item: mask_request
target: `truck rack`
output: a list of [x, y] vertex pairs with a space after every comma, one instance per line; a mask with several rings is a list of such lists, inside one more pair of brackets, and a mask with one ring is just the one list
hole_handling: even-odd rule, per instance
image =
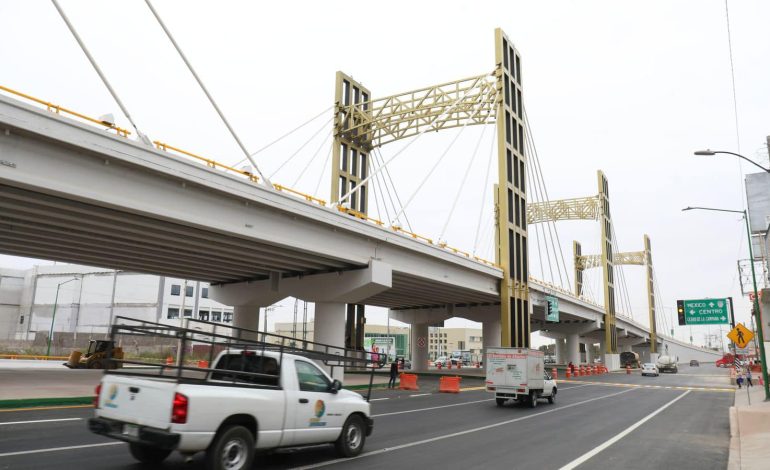
[[[183, 327], [117, 316], [110, 330], [110, 338], [116, 347], [124, 347], [124, 358], [112, 358], [112, 345], [107, 349], [108, 374], [148, 377], [162, 377], [179, 381], [206, 385], [249, 387], [280, 389], [280, 365], [284, 354], [299, 355], [323, 364], [333, 370], [338, 367], [370, 371], [369, 386], [365, 399], [370, 401], [374, 372], [385, 365], [385, 355], [308, 341], [261, 331], [223, 325], [203, 320], [185, 319]], [[240, 369], [217, 369], [212, 362], [219, 353], [226, 350], [262, 356], [267, 352], [278, 353], [278, 367], [275, 371], [260, 367], [254, 368], [252, 363], [247, 370], [247, 361], [240, 360]], [[127, 349], [128, 338], [133, 338], [136, 345], [140, 339], [144, 343], [177, 351], [167, 359], [142, 357], [138, 352], [134, 358]], [[203, 352], [206, 358], [190, 358], [196, 347]], [[219, 373], [214, 382], [208, 380], [213, 373]]]

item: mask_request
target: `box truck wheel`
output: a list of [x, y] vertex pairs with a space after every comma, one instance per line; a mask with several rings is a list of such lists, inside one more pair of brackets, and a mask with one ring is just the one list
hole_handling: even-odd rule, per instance
[[537, 406], [538, 398], [538, 393], [535, 391], [531, 391], [529, 397], [529, 403], [531, 408], [535, 408]]
[[551, 394], [548, 398], [549, 403], [552, 404], [555, 402], [555, 398], [557, 393], [557, 389], [554, 387]]

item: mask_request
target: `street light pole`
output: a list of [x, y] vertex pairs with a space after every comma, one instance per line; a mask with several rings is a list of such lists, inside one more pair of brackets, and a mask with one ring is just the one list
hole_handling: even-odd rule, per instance
[[757, 333], [760, 347], [761, 367], [765, 393], [765, 401], [770, 401], [770, 384], [768, 384], [768, 376], [765, 351], [763, 333], [763, 328], [761, 312], [759, 306], [759, 298], [754, 263], [753, 249], [752, 244], [750, 228], [747, 214], [745, 210], [743, 211], [748, 237], [750, 261], [752, 277], [754, 296], [754, 310], [758, 324]]
[[46, 356], [50, 356], [50, 352], [55, 319], [56, 312], [57, 308], [59, 291], [61, 286], [66, 283], [79, 279], [76, 277], [62, 282], [57, 284], [57, 288], [53, 308], [51, 324], [48, 337], [47, 348]]
[[[758, 325], [757, 332], [761, 362], [761, 368], [765, 394], [765, 401], [770, 401], [770, 384], [768, 384], [768, 375], [763, 333], [761, 312], [759, 306], [759, 298], [754, 265], [754, 260], [750, 226], [748, 219], [748, 215], [746, 210], [732, 210], [701, 207], [687, 207], [682, 211], [693, 210], [704, 210], [735, 213], [742, 214], [745, 222], [748, 240], [748, 244], [754, 294], [753, 307]], [[727, 153], [732, 154], [732, 152], [716, 152], [708, 151], [713, 153]], [[745, 158], [737, 154], [733, 154], [738, 156]], [[696, 154], [702, 154], [697, 151]], [[770, 170], [764, 170], [770, 172]]]

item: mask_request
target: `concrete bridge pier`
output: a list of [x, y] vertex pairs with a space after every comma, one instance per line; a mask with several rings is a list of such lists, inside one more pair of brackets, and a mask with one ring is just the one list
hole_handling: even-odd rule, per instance
[[594, 351], [594, 343], [583, 343], [585, 344], [586, 356], [586, 362], [590, 364], [594, 362], [595, 358]]
[[412, 370], [416, 372], [428, 372], [429, 326], [438, 324], [453, 316], [453, 309], [449, 307], [445, 308], [418, 309], [406, 310], [390, 310], [390, 316], [391, 318], [411, 325], [410, 349], [412, 361]]
[[565, 340], [564, 338], [555, 338], [555, 359], [558, 364], [563, 364], [567, 363], [567, 350]]
[[[316, 348], [332, 354], [344, 354], [345, 334], [346, 304], [337, 302], [315, 302], [314, 331], [314, 342], [339, 347], [340, 349], [333, 348], [327, 351], [325, 347], [318, 347]], [[323, 367], [328, 371], [333, 378], [342, 381], [344, 380], [344, 367], [332, 367], [319, 363]]]
[[576, 365], [579, 365], [581, 362], [580, 350], [579, 345], [579, 333], [569, 333], [566, 338], [567, 362], [571, 362]]

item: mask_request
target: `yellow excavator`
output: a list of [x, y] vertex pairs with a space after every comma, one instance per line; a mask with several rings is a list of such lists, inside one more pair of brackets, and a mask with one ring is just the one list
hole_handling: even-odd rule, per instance
[[107, 360], [107, 353], [108, 349], [112, 348], [112, 359], [123, 359], [124, 355], [123, 351], [121, 347], [115, 347], [114, 341], [106, 340], [90, 340], [88, 349], [84, 357], [81, 351], [77, 350], [72, 351], [68, 361], [63, 364], [70, 369], [112, 369], [122, 367], [122, 363]]

